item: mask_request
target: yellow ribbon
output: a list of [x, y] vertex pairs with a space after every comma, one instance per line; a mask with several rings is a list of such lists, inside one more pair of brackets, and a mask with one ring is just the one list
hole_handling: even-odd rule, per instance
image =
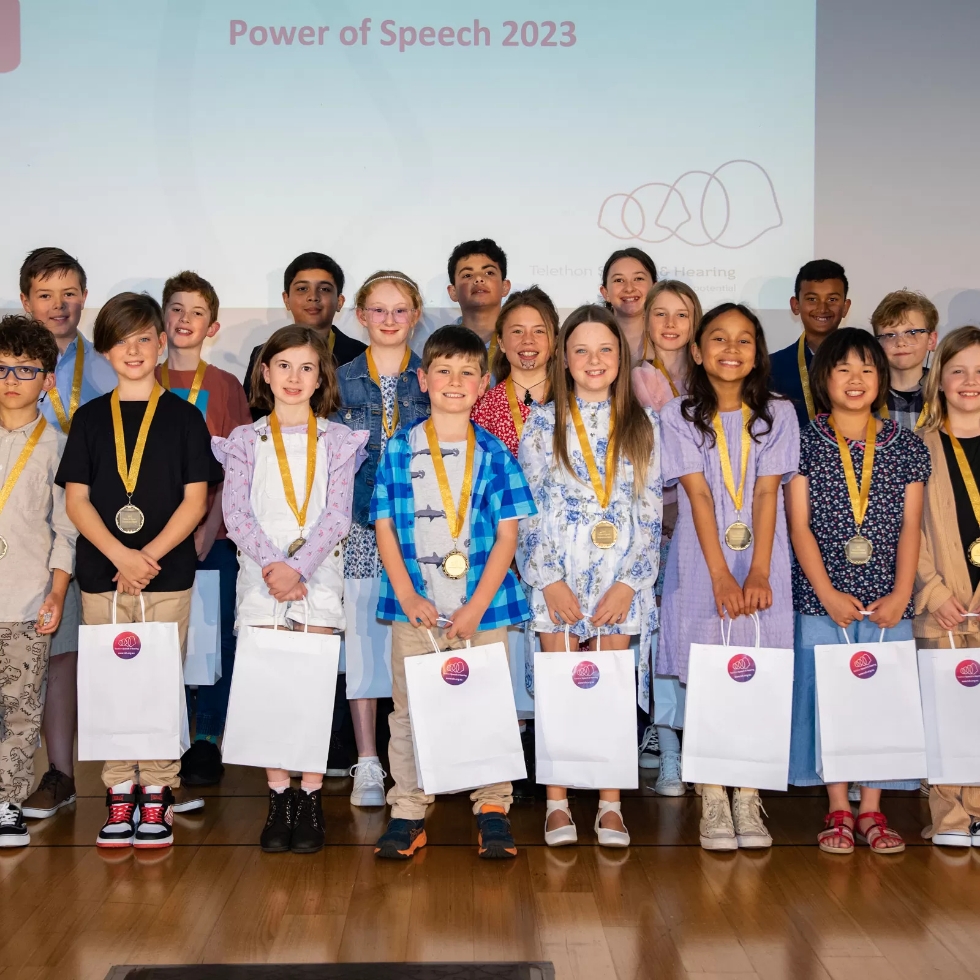
[[610, 429], [605, 458], [605, 486], [600, 480], [597, 466], [579, 408], [574, 394], [569, 393], [569, 408], [577, 434], [580, 446], [593, 489], [601, 508], [605, 510], [608, 506], [612, 493], [616, 464], [616, 458], [614, 453], [615, 405], [611, 401]]
[[0, 489], [0, 512], [3, 509], [15, 485], [40, 439], [46, 425], [45, 417], [40, 416], [38, 423], [23, 447], [12, 469]]
[[800, 336], [798, 347], [798, 362], [799, 374], [809, 419], [812, 420], [815, 418], [815, 408], [810, 386], [809, 377], [805, 359], [805, 348], [806, 344], [805, 333]]
[[76, 351], [72, 385], [70, 396], [68, 413], [66, 414], [56, 385], [49, 392], [51, 404], [63, 433], [68, 434], [71, 421], [79, 405], [83, 378], [84, 356], [84, 348], [82, 336], [78, 336], [76, 340]]
[[[382, 421], [385, 433], [388, 439], [392, 437], [397, 427], [399, 416], [397, 393], [396, 394], [390, 426], [386, 414], [382, 408]], [[380, 375], [373, 357], [371, 346], [366, 349], [366, 357], [369, 375], [380, 390], [381, 386]], [[399, 370], [399, 376], [407, 369], [411, 355], [410, 349], [406, 348]]]
[[518, 401], [512, 377], [508, 376], [505, 382], [505, 390], [511, 414], [519, 441], [522, 435], [524, 424], [524, 419]]
[[[187, 400], [192, 406], [196, 404], [202, 385], [207, 366], [206, 362], [202, 359], [197, 366]], [[161, 366], [161, 380], [162, 384], [168, 391], [172, 390], [169, 378], [169, 359]]]
[[653, 363], [654, 368], [660, 371], [667, 381], [674, 397], [679, 397], [679, 391], [670, 375], [658, 356], [655, 356]]
[[944, 421], [945, 431], [950, 440], [959, 469], [969, 497], [975, 518], [980, 526], [980, 493], [973, 473], [959, 439], [952, 432], [948, 417]]
[[115, 443], [117, 469], [127, 494], [131, 498], [136, 486], [150, 426], [156, 411], [158, 402], [164, 389], [156, 384], [149, 399], [139, 430], [132, 460], [127, 468], [124, 430], [122, 421], [118, 388], [113, 390], [110, 401]]
[[307, 426], [306, 489], [304, 502], [301, 509], [297, 503], [291, 472], [278, 418], [274, 410], [269, 417], [269, 423], [287, 504], [297, 521], [301, 533], [305, 527], [307, 513], [315, 475], [318, 432], [316, 417], [310, 408]]
[[855, 523], [859, 530], [865, 518], [869, 502], [876, 440], [876, 421], [873, 415], [868, 418], [860, 489], [857, 484], [856, 474], [847, 442], [838, 430], [832, 414], [829, 418], [829, 423], [834, 430], [844, 471], [847, 488]]
[[465, 467], [458, 508], [452, 498], [452, 493], [439, 442], [431, 416], [425, 423], [425, 432], [449, 528], [450, 536], [455, 544], [462, 531], [471, 494], [475, 454], [475, 431], [472, 424], [468, 425]]
[[741, 513], [743, 507], [750, 443], [750, 427], [751, 411], [747, 404], [743, 403], [741, 408], [742, 418], [742, 428], [740, 448], [740, 484], [736, 491], [731, 460], [723, 425], [720, 414], [716, 412], [712, 420], [720, 457], [724, 485], [734, 504], [737, 513]]

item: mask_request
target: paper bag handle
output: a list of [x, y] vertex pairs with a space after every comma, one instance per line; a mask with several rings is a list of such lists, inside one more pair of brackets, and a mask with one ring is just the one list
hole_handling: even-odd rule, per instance
[[[304, 612], [304, 632], [308, 634], [309, 624], [309, 614], [308, 601], [305, 596], [303, 600]], [[274, 618], [273, 630], [279, 630], [278, 621], [279, 602], [275, 601], [273, 618]]]
[[[730, 645], [730, 638], [734, 620], [725, 618], [720, 619], [720, 629], [722, 642], [722, 646], [727, 647]], [[761, 647], [761, 630], [760, 621], [757, 613], [752, 613], [751, 617], [754, 621], [756, 642], [755, 646], [757, 650]], [[728, 630], [726, 635], [725, 626], [727, 620], [728, 626]]]
[[951, 649], [956, 649], [956, 646], [954, 636], [950, 629], [947, 633]]
[[[851, 642], [846, 631], [846, 627], [839, 627], [838, 627], [843, 637], [845, 645], [856, 645], [857, 641], [855, 640], [853, 644]], [[885, 628], [881, 628], [878, 641], [879, 644], [885, 642], [884, 636]]]
[[[117, 601], [118, 591], [113, 592], [112, 607], [112, 624], [117, 625]], [[139, 595], [142, 621], [144, 623], [146, 622], [145, 615], [145, 605], [142, 591]]]

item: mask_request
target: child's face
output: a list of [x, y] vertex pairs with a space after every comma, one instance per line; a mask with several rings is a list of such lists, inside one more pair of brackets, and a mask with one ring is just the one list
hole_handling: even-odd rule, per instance
[[877, 336], [890, 365], [897, 370], [904, 370], [921, 366], [930, 352], [935, 349], [938, 338], [937, 332], [929, 332], [924, 315], [918, 311], [909, 311], [899, 323], [883, 327]]
[[319, 329], [326, 329], [330, 327], [337, 312], [343, 308], [345, 298], [339, 293], [332, 274], [325, 270], [311, 269], [299, 271], [293, 280], [288, 291], [283, 293], [283, 300], [287, 310], [296, 324], [304, 325]]
[[143, 380], [155, 371], [158, 359], [164, 348], [166, 339], [165, 334], [158, 334], [154, 328], [150, 326], [133, 333], [114, 344], [106, 353], [106, 357], [120, 379], [135, 381]]
[[434, 359], [427, 370], [418, 368], [418, 377], [421, 390], [428, 393], [433, 414], [469, 415], [476, 402], [485, 391], [489, 381], [489, 373], [482, 375], [479, 360], [473, 357], [457, 355], [450, 357], [441, 357]]
[[64, 338], [69, 341], [75, 337], [83, 308], [87, 297], [87, 290], [82, 290], [77, 272], [69, 271], [62, 273], [55, 272], [44, 279], [35, 277], [31, 282], [28, 295], [21, 294], [22, 305], [27, 314], [45, 326], [56, 339]]
[[606, 285], [600, 288], [601, 295], [611, 306], [615, 314], [620, 317], [628, 318], [640, 315], [647, 295], [653, 284], [653, 279], [643, 264], [634, 258], [624, 257], [613, 263], [608, 272]]
[[829, 375], [827, 386], [828, 397], [833, 411], [870, 411], [877, 398], [879, 390], [879, 380], [877, 370], [873, 363], [865, 362], [857, 351], [851, 351], [845, 360], [836, 365]]
[[449, 297], [465, 311], [492, 308], [499, 308], [503, 299], [510, 292], [510, 282], [502, 277], [500, 266], [486, 255], [477, 254], [464, 257], [457, 262], [454, 282], [448, 286]]
[[685, 348], [691, 343], [694, 328], [692, 312], [688, 303], [683, 297], [665, 290], [659, 294], [649, 312], [647, 323], [650, 338], [657, 351], [672, 352]]
[[980, 345], [973, 345], [950, 358], [943, 368], [940, 380], [940, 390], [945, 394], [948, 407], [966, 413], [974, 413], [980, 411]]
[[367, 331], [371, 345], [376, 347], [399, 346], [406, 344], [411, 331], [418, 319], [420, 311], [415, 308], [411, 299], [393, 282], [389, 280], [372, 287], [366, 299], [363, 307], [356, 310], [357, 319]]
[[749, 375], [755, 366], [757, 344], [754, 324], [737, 310], [730, 310], [715, 318], [701, 335], [699, 344], [691, 344], [692, 356], [696, 363], [703, 365], [709, 378], [723, 382], [741, 381]]
[[269, 363], [261, 365], [264, 379], [269, 385], [276, 403], [287, 405], [300, 405], [309, 402], [320, 383], [320, 360], [316, 351], [307, 345], [286, 349], [274, 356]]
[[17, 368], [26, 367], [40, 369], [32, 379], [16, 379], [14, 372], [8, 372], [6, 377], [0, 380], [0, 403], [6, 409], [15, 410], [29, 407], [36, 404], [42, 393], [51, 389], [55, 383], [55, 374], [44, 372], [41, 360], [24, 356], [16, 356], [11, 353], [0, 352], [0, 366]]
[[514, 309], [508, 314], [503, 326], [499, 344], [512, 368], [528, 371], [546, 367], [553, 350], [553, 343], [547, 325], [539, 312], [531, 307], [522, 306]]
[[220, 327], [217, 321], [212, 322], [208, 302], [197, 292], [176, 292], [171, 298], [164, 312], [165, 330], [168, 346], [179, 349], [188, 349], [200, 348], [206, 338], [215, 337]]
[[792, 312], [799, 316], [807, 333], [814, 336], [825, 337], [838, 328], [850, 308], [850, 300], [845, 298], [845, 291], [843, 282], [837, 279], [819, 281], [801, 281], [799, 298], [791, 297], [790, 304]]
[[566, 364], [574, 383], [575, 393], [581, 397], [596, 395], [605, 398], [609, 388], [618, 376], [620, 364], [619, 338], [604, 324], [595, 322], [584, 322], [578, 326], [567, 336], [565, 350]]

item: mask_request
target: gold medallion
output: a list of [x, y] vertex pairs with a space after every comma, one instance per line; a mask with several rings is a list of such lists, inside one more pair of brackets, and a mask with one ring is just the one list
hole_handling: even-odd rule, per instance
[[129, 503], [119, 509], [115, 516], [115, 522], [118, 529], [122, 532], [128, 534], [135, 534], [143, 528], [145, 521], [145, 517], [141, 509]]
[[604, 550], [611, 548], [616, 542], [618, 538], [618, 530], [612, 522], [605, 520], [601, 520], [595, 524], [591, 530], [591, 539], [594, 545], [598, 548]]
[[967, 552], [967, 556], [970, 562], [976, 567], [980, 567], [980, 537], [969, 546]]
[[737, 520], [729, 525], [725, 531], [724, 537], [725, 543], [731, 550], [738, 551], [743, 551], [749, 548], [752, 543], [753, 537], [751, 529], [747, 524], [739, 520]]
[[446, 576], [451, 579], [457, 580], [464, 577], [468, 571], [469, 565], [467, 557], [456, 549], [445, 556], [441, 565], [443, 571]]
[[293, 557], [306, 543], [306, 539], [302, 537], [299, 537], [290, 544], [287, 550], [288, 557]]
[[873, 546], [870, 540], [858, 534], [847, 540], [844, 550], [846, 559], [850, 563], [856, 565], [864, 565], [869, 562], [873, 554]]
[[7, 543], [4, 537], [0, 534], [0, 561], [5, 557], [7, 553], [8, 547]]

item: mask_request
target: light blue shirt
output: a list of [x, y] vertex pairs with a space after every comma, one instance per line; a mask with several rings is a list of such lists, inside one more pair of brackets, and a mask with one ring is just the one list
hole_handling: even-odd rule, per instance
[[[59, 357], [55, 370], [56, 384], [65, 412], [68, 414], [74, 373], [77, 344], [81, 340], [84, 351], [84, 361], [79, 406], [83, 405], [95, 398], [110, 392], [116, 387], [118, 380], [115, 372], [103, 355], [96, 352], [92, 343], [79, 333], [76, 338]], [[40, 408], [48, 423], [58, 426], [57, 417], [49, 397], [45, 397], [40, 403]]]

